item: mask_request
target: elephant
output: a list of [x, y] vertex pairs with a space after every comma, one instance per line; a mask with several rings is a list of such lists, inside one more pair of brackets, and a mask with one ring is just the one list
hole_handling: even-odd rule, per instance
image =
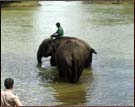
[[55, 52], [59, 46], [64, 44], [66, 41], [70, 41], [77, 42], [83, 45], [90, 51], [90, 55], [87, 61], [86, 62], [85, 66], [86, 68], [91, 67], [92, 61], [92, 53], [95, 53], [96, 54], [95, 50], [92, 48], [85, 42], [84, 41], [74, 37], [62, 37], [55, 39], [53, 42], [53, 43], [55, 46], [55, 51], [54, 49], [51, 44], [52, 44], [51, 41], [51, 40], [52, 39], [48, 38], [44, 40], [43, 40], [38, 49], [37, 53], [37, 57], [38, 65], [41, 66], [42, 62], [42, 57], [47, 57], [51, 56], [50, 62], [51, 66], [56, 66], [56, 62], [54, 56]]
[[88, 45], [88, 44], [81, 40], [73, 37], [60, 37], [62, 38], [58, 38], [54, 40], [53, 41], [53, 46], [50, 39], [45, 39], [41, 44], [39, 47], [37, 54], [37, 59], [39, 64], [42, 64], [42, 60], [41, 62], [42, 57], [46, 57], [51, 56], [50, 62], [52, 66], [57, 66], [59, 72], [59, 76], [61, 77], [65, 77], [70, 83], [74, 83], [78, 81], [82, 73], [83, 69], [90, 66], [91, 68], [92, 58], [92, 54], [95, 53], [96, 55], [96, 51]]

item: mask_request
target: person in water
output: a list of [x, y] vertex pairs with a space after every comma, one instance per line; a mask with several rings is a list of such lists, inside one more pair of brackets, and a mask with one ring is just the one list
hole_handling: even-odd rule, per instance
[[4, 82], [5, 90], [1, 92], [1, 106], [22, 106], [22, 105], [18, 97], [13, 91], [14, 80], [10, 78], [7, 78], [7, 80], [6, 78]]
[[63, 28], [62, 28], [60, 23], [58, 21], [56, 24], [57, 29], [58, 28], [56, 32], [55, 33], [51, 35], [51, 40], [53, 40], [53, 37], [58, 38], [58, 37], [62, 37], [64, 35], [64, 31]]

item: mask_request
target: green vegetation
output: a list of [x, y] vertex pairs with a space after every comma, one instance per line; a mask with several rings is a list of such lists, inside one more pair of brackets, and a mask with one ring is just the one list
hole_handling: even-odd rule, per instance
[[18, 7], [25, 6], [23, 7], [28, 6], [38, 6], [39, 4], [37, 0], [32, 0], [34, 1], [1, 1], [1, 7]]

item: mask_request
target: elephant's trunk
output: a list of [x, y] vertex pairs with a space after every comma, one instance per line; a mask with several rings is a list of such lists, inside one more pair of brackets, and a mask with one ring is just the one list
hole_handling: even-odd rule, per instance
[[42, 54], [40, 48], [37, 53], [37, 58], [38, 64], [42, 65], [40, 64], [42, 64], [42, 59], [41, 61], [42, 57]]

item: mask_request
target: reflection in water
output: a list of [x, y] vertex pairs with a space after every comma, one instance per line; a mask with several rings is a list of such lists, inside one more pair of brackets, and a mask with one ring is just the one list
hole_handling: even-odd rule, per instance
[[58, 101], [63, 103], [63, 105], [83, 105], [86, 101], [86, 96], [85, 98], [86, 94], [86, 90], [85, 87], [81, 84], [74, 84], [60, 83], [53, 83], [51, 86], [54, 88], [55, 92], [54, 96], [56, 97]]
[[79, 82], [75, 84], [68, 83], [64, 78], [60, 78], [58, 75], [58, 70], [57, 72], [56, 68], [47, 69], [40, 67], [39, 68], [39, 75], [41, 79], [41, 83], [42, 81], [43, 83], [40, 84], [44, 84], [44, 80], [45, 81], [47, 81], [52, 84], [49, 85], [54, 89], [55, 94], [54, 92], [53, 94], [57, 100], [59, 102], [55, 105], [84, 105], [82, 104], [86, 103], [86, 94], [88, 86], [87, 86], [89, 83], [89, 87], [93, 80], [92, 70], [86, 69], [83, 71], [81, 78]]

